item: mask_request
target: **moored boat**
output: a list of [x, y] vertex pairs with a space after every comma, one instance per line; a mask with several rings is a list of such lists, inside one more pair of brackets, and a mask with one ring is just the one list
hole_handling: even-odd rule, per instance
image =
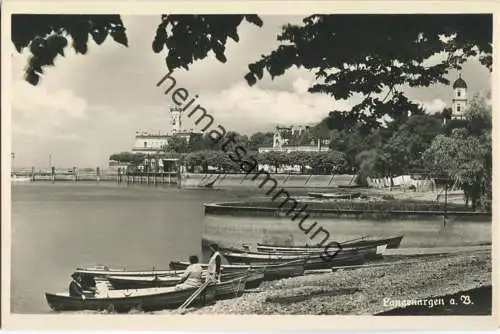
[[229, 262], [233, 264], [248, 264], [253, 266], [259, 264], [277, 264], [297, 260], [308, 260], [306, 263], [306, 270], [313, 265], [310, 263], [329, 262], [330, 262], [336, 265], [342, 265], [344, 262], [351, 263], [353, 259], [357, 259], [356, 262], [359, 261], [359, 256], [363, 256], [365, 260], [376, 257], [377, 255], [378, 246], [373, 245], [363, 247], [343, 249], [333, 249], [329, 250], [323, 249], [322, 253], [300, 252], [274, 252], [270, 253], [260, 252], [256, 252], [245, 250], [237, 250], [233, 249], [230, 251], [226, 250], [222, 250], [221, 253], [227, 260]]
[[[223, 271], [230, 269], [240, 273], [251, 268], [251, 270], [255, 271], [254, 275], [251, 275], [247, 283], [247, 288], [251, 289], [260, 285], [259, 278], [261, 272], [263, 275], [263, 280], [271, 280], [302, 275], [304, 271], [304, 267], [305, 261], [302, 259], [276, 264], [271, 264], [255, 263], [251, 265], [243, 264], [238, 264], [222, 265]], [[185, 269], [189, 264], [188, 262], [178, 261], [172, 261], [170, 265], [172, 268], [181, 269]], [[207, 264], [202, 264], [203, 269], [207, 267]]]
[[304, 266], [305, 270], [322, 269], [327, 269], [336, 266], [355, 265], [364, 264], [367, 260], [379, 257], [376, 252], [380, 249], [385, 249], [385, 245], [381, 246], [371, 246], [337, 250], [329, 253], [280, 253], [242, 252], [224, 252], [220, 253], [231, 263], [236, 264], [248, 264], [254, 267], [276, 265], [292, 261], [305, 261]]
[[256, 266], [256, 268], [264, 268], [264, 280], [269, 281], [285, 278], [299, 276], [303, 275], [305, 270], [305, 266], [306, 260], [296, 260], [288, 262], [279, 264], [268, 265], [264, 265]]
[[[69, 296], [69, 293], [46, 293], [46, 299], [52, 310], [59, 311], [72, 311], [85, 310], [127, 312], [134, 309], [145, 311], [153, 311], [176, 308], [180, 306], [198, 290], [198, 288], [191, 288], [178, 290], [174, 287], [162, 287], [158, 288], [109, 290], [103, 295], [90, 296], [85, 298]], [[211, 303], [216, 299], [223, 299], [241, 296], [245, 289], [245, 284], [249, 275], [243, 275], [223, 282], [209, 285], [193, 300], [191, 306], [203, 306]]]
[[[159, 275], [151, 276], [110, 276], [106, 278], [114, 289], [138, 289], [160, 287], [170, 287], [180, 283], [180, 274], [177, 276], [163, 276]], [[264, 277], [263, 270], [259, 271], [253, 269], [248, 271], [248, 278], [245, 287], [249, 289], [257, 287], [262, 281]], [[223, 282], [243, 276], [239, 271], [234, 273], [221, 274], [221, 281]], [[206, 278], [206, 273], [202, 276]]]
[[[252, 266], [243, 264], [237, 265], [223, 265], [225, 264], [221, 265], [221, 270], [223, 274], [236, 273], [242, 273], [248, 271], [251, 267]], [[170, 268], [175, 271], [182, 271], [186, 269], [190, 264], [189, 262], [185, 261], [171, 261], [169, 265]], [[203, 269], [207, 269], [208, 265], [209, 264], [199, 264], [201, 265]]]
[[153, 276], [110, 276], [106, 278], [114, 289], [141, 289], [146, 288], [165, 287], [169, 287], [174, 286], [180, 282], [180, 276], [162, 276], [157, 275]]
[[75, 273], [78, 273], [95, 277], [121, 276], [154, 276], [158, 275], [167, 276], [174, 276], [180, 274], [181, 272], [177, 270], [165, 269], [160, 270], [140, 271], [135, 271], [120, 269], [112, 269], [106, 268], [102, 269], [94, 268], [84, 268], [78, 267], [80, 268], [76, 268]]
[[326, 199], [352, 199], [357, 198], [361, 196], [361, 192], [349, 193], [324, 193], [310, 192], [309, 191], [308, 196], [315, 198]]
[[[133, 309], [147, 311], [154, 311], [158, 310], [176, 308], [182, 305], [198, 288], [192, 288], [181, 290], [176, 290], [175, 287], [158, 288], [129, 290], [109, 290], [105, 296], [99, 296], [85, 298], [69, 296], [69, 293], [46, 293], [46, 299], [51, 309], [58, 311], [78, 311], [83, 310], [127, 312]], [[216, 299], [215, 285], [210, 285], [193, 301], [192, 306], [202, 306], [211, 302]]]
[[376, 245], [387, 244], [387, 249], [392, 249], [399, 248], [400, 245], [404, 236], [402, 235], [394, 235], [396, 236], [391, 236], [380, 238], [381, 237], [367, 236], [359, 238], [361, 239], [344, 242], [341, 243], [342, 247], [355, 247], [366, 246], [375, 244]]
[[[291, 254], [307, 256], [321, 255], [323, 254], [327, 256], [336, 254], [337, 250], [333, 249], [317, 248], [307, 247], [301, 248], [297, 247], [288, 249], [283, 251], [279, 248], [261, 247], [257, 247], [257, 252], [267, 254]], [[370, 245], [363, 247], [346, 248], [338, 249], [339, 252], [344, 251], [351, 251], [355, 249], [361, 252], [367, 259], [371, 259], [378, 258], [382, 257], [387, 247], [387, 244], [382, 244], [378, 245]], [[249, 252], [246, 250], [234, 250], [233, 248], [233, 252], [244, 253]]]
[[[394, 248], [398, 248], [403, 238], [403, 235], [397, 235], [395, 236], [381, 237], [365, 236], [352, 240], [343, 242], [339, 242], [339, 244], [343, 249], [348, 248], [353, 248], [367, 246], [378, 245], [376, 246], [386, 244], [388, 249]], [[257, 243], [257, 250], [263, 252], [290, 252], [313, 251], [319, 252], [324, 250], [324, 247], [319, 246], [315, 245], [297, 245], [293, 246], [287, 245], [276, 245], [261, 243]]]

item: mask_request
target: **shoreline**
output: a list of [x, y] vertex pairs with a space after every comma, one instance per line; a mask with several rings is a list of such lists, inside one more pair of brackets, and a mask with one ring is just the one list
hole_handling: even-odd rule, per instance
[[[351, 315], [374, 315], [386, 312], [399, 312], [398, 315], [422, 312], [426, 314], [472, 314], [491, 314], [491, 295], [485, 292], [492, 283], [491, 247], [484, 250], [466, 250], [461, 253], [423, 256], [419, 256], [417, 262], [393, 261], [393, 265], [378, 267], [343, 270], [332, 272], [312, 274], [263, 283], [258, 290], [230, 300], [218, 301], [215, 305], [189, 310], [194, 314], [257, 314], [261, 315], [286, 314], [330, 315], [334, 314]], [[449, 305], [444, 309], [439, 304], [434, 307], [420, 306], [398, 310], [398, 301], [413, 301], [445, 298], [448, 305], [450, 296], [456, 294], [465, 294], [470, 292], [469, 298], [474, 304], [468, 306], [459, 301], [456, 305]], [[167, 314], [171, 311], [161, 311], [154, 314]]]

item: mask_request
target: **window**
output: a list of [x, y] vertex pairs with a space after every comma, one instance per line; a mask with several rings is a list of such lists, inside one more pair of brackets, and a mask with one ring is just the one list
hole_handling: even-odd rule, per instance
[[147, 146], [147, 142], [145, 140], [144, 145], [145, 149]]
[[457, 92], [457, 97], [460, 97], [461, 96], [461, 92], [459, 89]]
[[458, 104], [457, 107], [457, 112], [460, 112], [460, 104]]

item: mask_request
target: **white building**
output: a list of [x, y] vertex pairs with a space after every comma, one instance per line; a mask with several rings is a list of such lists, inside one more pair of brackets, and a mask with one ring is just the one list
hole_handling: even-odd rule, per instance
[[162, 151], [168, 144], [168, 139], [171, 135], [159, 133], [154, 134], [145, 132], [136, 132], [135, 141], [132, 151], [138, 153], [153, 153]]
[[296, 145], [291, 142], [309, 130], [308, 126], [300, 126], [281, 127], [277, 126], [275, 129], [273, 136], [273, 147], [259, 147], [259, 153], [275, 151], [288, 153], [296, 151], [307, 152], [324, 152], [329, 151], [329, 140], [322, 140], [317, 138], [313, 139], [308, 143], [301, 143], [300, 145]]
[[174, 137], [181, 137], [189, 143], [192, 136], [195, 132], [191, 128], [188, 132], [182, 129], [182, 118], [183, 110], [178, 107], [170, 108], [171, 122], [172, 128], [170, 133], [160, 133], [136, 132], [135, 141], [132, 151], [136, 153], [152, 154], [162, 152], [168, 145], [170, 138]]
[[453, 87], [454, 92], [452, 102], [452, 112], [451, 119], [460, 119], [464, 118], [464, 113], [467, 107], [467, 86], [466, 82], [462, 79], [460, 74], [458, 79], [454, 82]]

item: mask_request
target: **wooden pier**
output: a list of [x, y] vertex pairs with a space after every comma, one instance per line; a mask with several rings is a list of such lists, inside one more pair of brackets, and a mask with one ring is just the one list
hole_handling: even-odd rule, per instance
[[14, 170], [12, 173], [12, 182], [29, 181], [33, 182], [48, 181], [53, 183], [58, 182], [94, 182], [98, 183], [103, 182], [111, 182], [131, 184], [137, 184], [158, 185], [163, 184], [172, 185], [179, 184], [180, 174], [178, 170], [164, 171], [139, 172], [139, 171], [132, 172], [123, 167], [112, 169], [104, 170], [99, 167], [93, 168], [83, 168], [73, 167], [69, 169], [64, 169], [53, 167], [48, 170], [43, 170], [32, 167], [31, 170]]

